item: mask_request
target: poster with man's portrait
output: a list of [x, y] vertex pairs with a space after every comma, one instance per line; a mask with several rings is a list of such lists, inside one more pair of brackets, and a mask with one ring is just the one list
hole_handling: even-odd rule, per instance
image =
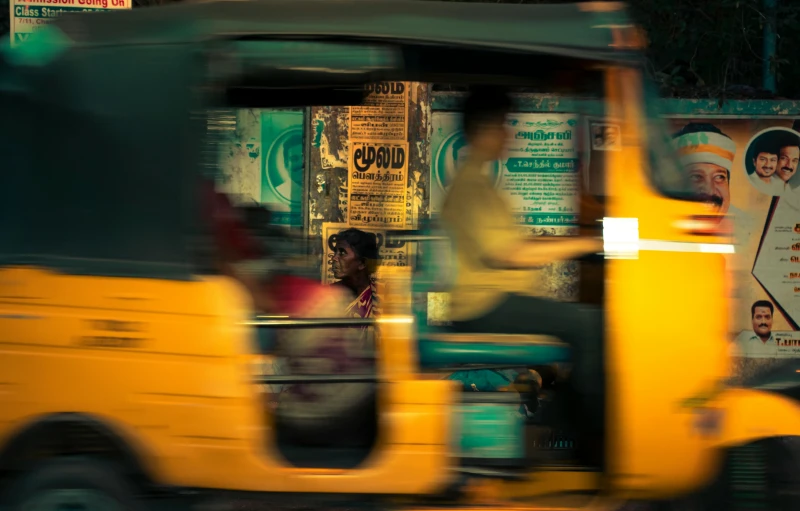
[[718, 218], [721, 231], [730, 233], [733, 250], [725, 256], [731, 293], [726, 299], [730, 302], [730, 337], [735, 354], [734, 375], [742, 381], [767, 372], [782, 359], [800, 358], [800, 233], [795, 229], [800, 220], [800, 198], [796, 174], [800, 157], [800, 134], [794, 119], [774, 119], [687, 118], [671, 118], [671, 140], [688, 189], [704, 199], [708, 213]]

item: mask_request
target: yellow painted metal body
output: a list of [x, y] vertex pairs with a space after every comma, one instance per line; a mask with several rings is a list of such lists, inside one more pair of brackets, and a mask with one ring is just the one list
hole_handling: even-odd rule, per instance
[[[388, 324], [383, 327], [384, 377], [391, 382], [380, 394], [381, 442], [364, 468], [350, 471], [292, 469], [271, 447], [271, 422], [253, 378], [254, 331], [239, 325], [248, 319], [250, 307], [242, 289], [225, 278], [210, 278], [186, 283], [149, 280], [66, 276], [35, 269], [4, 269], [0, 271], [0, 367], [3, 375], [0, 392], [0, 445], [4, 445], [16, 431], [46, 415], [61, 412], [79, 412], [98, 417], [118, 430], [144, 457], [153, 476], [161, 483], [179, 486], [274, 492], [372, 493], [429, 493], [440, 489], [449, 481], [448, 410], [456, 396], [453, 382], [417, 379], [411, 374], [412, 324]], [[101, 343], [117, 343], [112, 348]]]
[[[688, 397], [717, 387], [729, 374], [724, 254], [642, 250], [635, 259], [608, 260], [606, 285], [608, 400], [610, 485], [624, 493], [652, 496], [693, 489], [711, 476], [716, 454], [710, 441], [693, 430], [692, 413], [679, 405]], [[621, 120], [623, 147], [621, 151], [608, 154], [607, 186], [611, 193], [607, 213], [609, 217], [638, 218], [640, 239], [671, 242], [706, 243], [722, 240], [701, 239], [678, 229], [680, 220], [703, 213], [703, 204], [668, 199], [657, 192], [651, 184], [647, 140], [649, 126], [645, 122], [641, 77], [637, 70], [613, 69], [607, 73], [607, 91], [610, 116]]]
[[[796, 403], [765, 393], [733, 389], [714, 395], [731, 375], [731, 353], [728, 338], [728, 288], [725, 254], [662, 250], [642, 250], [636, 259], [608, 260], [607, 277], [607, 356], [609, 411], [607, 416], [609, 436], [609, 486], [624, 496], [662, 497], [695, 490], [716, 475], [723, 448], [738, 445], [769, 436], [800, 434], [800, 408]], [[610, 116], [622, 120], [623, 151], [609, 153], [607, 185], [611, 193], [607, 214], [612, 217], [638, 218], [640, 239], [699, 244], [721, 244], [728, 240], [694, 235], [679, 228], [681, 219], [706, 213], [704, 204], [669, 199], [656, 192], [648, 178], [648, 127], [644, 122], [641, 77], [637, 71], [618, 69], [608, 72], [607, 88]], [[707, 405], [721, 409], [722, 430], [706, 436], [695, 427], [696, 409], [683, 405], [687, 399], [710, 394], [715, 396]], [[781, 425], [769, 428], [752, 427], [767, 416]]]

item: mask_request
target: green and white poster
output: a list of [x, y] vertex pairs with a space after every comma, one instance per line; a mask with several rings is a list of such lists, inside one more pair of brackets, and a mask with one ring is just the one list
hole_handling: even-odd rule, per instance
[[[508, 116], [509, 138], [506, 159], [487, 165], [486, 172], [494, 186], [506, 193], [519, 224], [542, 227], [573, 226], [577, 221], [578, 169], [578, 148], [577, 144], [578, 116], [574, 114], [559, 114], [519, 113]], [[433, 133], [431, 141], [433, 160], [432, 171], [431, 202], [432, 214], [439, 213], [447, 191], [459, 164], [465, 159], [468, 149], [466, 140], [461, 127], [461, 115], [454, 112], [433, 112]]]
[[273, 223], [294, 227], [302, 227], [303, 176], [305, 159], [304, 150], [304, 115], [302, 110], [266, 110], [261, 112], [261, 146], [262, 150], [261, 173], [261, 202], [273, 212]]
[[[431, 192], [431, 214], [439, 214], [446, 194], [459, 165], [465, 161], [468, 150], [466, 138], [462, 129], [461, 114], [456, 112], [434, 112], [432, 118], [432, 127], [431, 146], [433, 162], [432, 167]], [[499, 182], [500, 172], [500, 162], [495, 162], [487, 167], [496, 186]]]
[[511, 114], [507, 121], [511, 136], [507, 148], [507, 157], [501, 164], [502, 172], [499, 186], [508, 196], [519, 224], [547, 227], [576, 225], [578, 220], [578, 196], [579, 190], [578, 175], [579, 165], [577, 140], [579, 118], [573, 114]]

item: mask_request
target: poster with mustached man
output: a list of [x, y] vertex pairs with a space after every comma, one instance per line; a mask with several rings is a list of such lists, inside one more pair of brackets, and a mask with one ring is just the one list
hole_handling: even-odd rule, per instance
[[731, 310], [731, 339], [734, 343], [740, 373], [770, 360], [800, 357], [800, 176], [797, 171], [800, 160], [800, 120], [782, 118], [720, 119], [700, 119], [672, 118], [672, 141], [689, 185], [707, 198], [710, 211], [725, 215], [726, 228], [734, 235], [735, 252], [728, 257], [733, 299]]

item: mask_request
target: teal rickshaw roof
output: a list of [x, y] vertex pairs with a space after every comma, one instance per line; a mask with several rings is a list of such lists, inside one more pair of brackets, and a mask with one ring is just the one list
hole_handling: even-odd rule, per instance
[[224, 1], [174, 4], [167, 6], [64, 17], [60, 24], [70, 37], [89, 44], [161, 44], [197, 42], [220, 38], [262, 36], [285, 37], [318, 37], [390, 41], [413, 44], [439, 44], [509, 51], [532, 52], [588, 59], [620, 61], [635, 58], [636, 53], [614, 48], [611, 28], [632, 26], [625, 11], [599, 12], [587, 8], [585, 4], [527, 5], [406, 0], [256, 0], [252, 1]]

